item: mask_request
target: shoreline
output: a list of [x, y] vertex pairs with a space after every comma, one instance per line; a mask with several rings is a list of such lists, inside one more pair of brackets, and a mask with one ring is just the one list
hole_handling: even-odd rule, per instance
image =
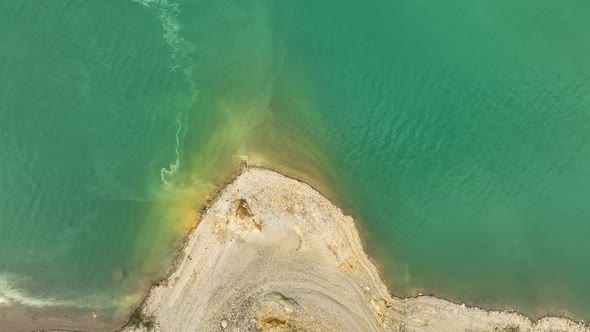
[[[453, 320], [463, 320], [463, 324], [470, 325], [470, 316], [477, 314], [489, 317], [492, 316], [504, 319], [505, 327], [517, 326], [532, 327], [543, 330], [548, 328], [559, 329], [564, 327], [568, 330], [583, 331], [590, 331], [589, 327], [583, 322], [575, 321], [569, 318], [549, 315], [537, 319], [528, 317], [516, 311], [498, 310], [475, 307], [470, 307], [450, 301], [446, 299], [428, 295], [423, 295], [405, 298], [395, 297], [385, 283], [373, 259], [368, 256], [365, 249], [366, 245], [359, 236], [358, 226], [351, 217], [346, 216], [352, 223], [352, 228], [360, 244], [360, 253], [369, 263], [374, 271], [373, 282], [385, 290], [388, 301], [404, 307], [423, 312], [417, 316], [437, 321], [438, 317], [433, 317], [431, 313], [450, 311], [454, 313]], [[342, 209], [318, 192], [315, 188], [295, 178], [284, 175], [266, 167], [250, 166], [244, 164], [239, 171], [231, 176], [215, 190], [202, 208], [198, 212], [198, 223], [188, 234], [180, 245], [173, 264], [162, 279], [151, 286], [140, 306], [135, 311], [131, 318], [119, 331], [141, 331], [141, 328], [137, 329], [132, 326], [132, 321], [137, 318], [154, 317], [153, 323], [158, 324], [159, 313], [154, 313], [155, 308], [150, 300], [158, 290], [164, 290], [174, 286], [173, 278], [178, 278], [178, 271], [186, 265], [187, 259], [192, 259], [188, 251], [192, 249], [189, 244], [194, 244], [194, 239], [203, 221], [207, 220], [207, 214], [213, 206], [219, 202], [226, 191], [240, 178], [247, 173], [264, 173], [277, 175], [288, 181], [295, 182], [302, 186], [306, 186], [342, 214]], [[383, 329], [379, 327], [375, 330], [391, 330], [394, 325], [399, 331], [401, 327], [412, 328], [411, 324], [403, 323], [411, 319], [416, 320], [413, 314], [402, 315], [395, 311], [382, 315], [394, 317], [398, 319], [388, 318], [392, 325], [385, 324]], [[418, 331], [431, 331], [428, 329], [414, 329]], [[165, 326], [159, 325], [162, 330], [167, 330]]]
[[[148, 319], [152, 316], [149, 312], [148, 303], [155, 290], [168, 287], [174, 276], [186, 263], [187, 251], [191, 249], [191, 242], [209, 211], [222, 197], [224, 193], [244, 174], [250, 172], [261, 172], [277, 175], [287, 181], [295, 183], [316, 193], [329, 205], [338, 211], [352, 222], [351, 230], [358, 239], [359, 243], [358, 253], [366, 259], [374, 270], [373, 276], [374, 282], [384, 289], [385, 295], [403, 311], [414, 311], [410, 314], [395, 312], [393, 321], [397, 321], [396, 327], [381, 328], [376, 330], [399, 331], [446, 331], [449, 329], [426, 329], [405, 323], [409, 320], [418, 320], [441, 321], [441, 315], [448, 315], [443, 320], [461, 320], [467, 324], [470, 319], [492, 317], [503, 319], [509, 318], [508, 323], [504, 321], [504, 327], [497, 325], [493, 331], [505, 331], [501, 328], [523, 326], [524, 329], [506, 331], [569, 331], [577, 331], [590, 332], [590, 323], [570, 318], [566, 310], [564, 315], [549, 314], [538, 317], [530, 317], [516, 310], [506, 310], [466, 305], [458, 301], [426, 292], [414, 296], [404, 297], [396, 296], [385, 282], [377, 263], [367, 254], [365, 238], [361, 237], [362, 232], [357, 219], [349, 217], [350, 211], [341, 208], [314, 186], [295, 177], [281, 173], [267, 166], [249, 165], [244, 162], [238, 167], [233, 167], [232, 173], [207, 196], [202, 206], [196, 209], [195, 224], [180, 240], [175, 248], [173, 262], [165, 272], [163, 277], [153, 282], [141, 297], [141, 301], [138, 307], [130, 308], [127, 315], [115, 321], [102, 319], [105, 317], [92, 317], [95, 313], [84, 309], [67, 310], [66, 319], [56, 319], [42, 316], [42, 312], [60, 312], [62, 308], [48, 308], [39, 310], [20, 305], [11, 306], [0, 312], [0, 316], [13, 316], [9, 323], [10, 331], [80, 332], [85, 331], [106, 331], [121, 332], [144, 331], [145, 329], [133, 327], [133, 319]], [[475, 327], [470, 327], [470, 331], [491, 331]], [[162, 329], [156, 328], [152, 331], [166, 331], [166, 327]], [[456, 325], [450, 331], [461, 330]], [[520, 322], [516, 325], [510, 325], [512, 321]]]
[[[445, 301], [460, 306], [464, 305], [468, 308], [478, 309], [489, 312], [505, 313], [518, 315], [525, 319], [530, 320], [533, 324], [546, 319], [550, 319], [554, 318], [563, 319], [586, 326], [590, 332], [590, 321], [576, 318], [566, 310], [558, 310], [562, 313], [551, 313], [551, 309], [537, 316], [530, 316], [523, 313], [516, 309], [511, 308], [503, 309], [492, 306], [467, 304], [459, 299], [424, 290], [415, 295], [405, 296], [398, 295], [392, 291], [385, 279], [379, 264], [372, 256], [368, 254], [366, 239], [363, 235], [367, 232], [363, 229], [363, 225], [358, 222], [360, 218], [354, 214], [352, 210], [341, 206], [336, 200], [336, 195], [332, 192], [325, 194], [323, 185], [318, 187], [308, 181], [302, 179], [269, 166], [253, 165], [248, 165], [244, 163], [240, 168], [229, 176], [227, 180], [220, 184], [211, 195], [208, 203], [216, 200], [221, 192], [247, 169], [259, 169], [277, 173], [287, 178], [308, 186], [316, 191], [333, 205], [342, 211], [343, 214], [352, 218], [357, 232], [359, 233], [360, 239], [365, 255], [376, 268], [378, 270], [380, 279], [385, 285], [389, 293], [392, 297], [404, 300], [416, 299], [422, 297], [429, 297]], [[200, 208], [198, 218], [199, 222], [202, 217], [202, 213], [203, 207]], [[183, 244], [179, 248], [178, 255], [185, 244], [183, 240]], [[189, 231], [192, 232], [198, 225], [197, 221], [197, 226]], [[167, 276], [162, 279], [167, 279]]]

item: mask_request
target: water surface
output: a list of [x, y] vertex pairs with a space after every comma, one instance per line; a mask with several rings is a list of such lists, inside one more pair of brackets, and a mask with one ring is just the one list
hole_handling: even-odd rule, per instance
[[25, 1], [0, 3], [0, 239], [0, 305], [21, 304], [40, 308], [63, 306], [82, 308], [116, 320], [134, 306], [152, 281], [164, 275], [180, 237], [195, 224], [200, 202], [243, 161], [272, 167], [305, 180], [339, 202], [359, 220], [369, 251], [377, 260], [393, 292], [405, 296], [419, 292], [432, 293], [472, 304], [520, 310], [530, 315], [566, 312], [590, 320], [590, 293], [585, 283], [590, 272], [590, 117], [590, 22], [590, 5], [582, 1], [420, 1], [318, 2], [274, 1], [60, 1]]

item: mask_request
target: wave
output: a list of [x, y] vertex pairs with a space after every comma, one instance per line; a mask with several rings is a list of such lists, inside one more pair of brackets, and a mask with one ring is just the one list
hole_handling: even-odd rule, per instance
[[90, 308], [99, 309], [116, 308], [116, 304], [113, 300], [111, 296], [103, 295], [92, 295], [81, 297], [77, 297], [76, 300], [61, 299], [49, 296], [34, 296], [30, 294], [17, 284], [28, 278], [9, 274], [0, 274], [0, 306], [7, 306], [17, 304], [33, 307], [54, 307], [58, 306], [65, 307]]
[[172, 50], [171, 56], [173, 63], [171, 70], [182, 74], [188, 86], [189, 95], [188, 101], [179, 110], [176, 117], [177, 127], [175, 138], [176, 142], [175, 149], [175, 161], [169, 164], [169, 166], [161, 168], [160, 175], [162, 181], [166, 186], [174, 187], [169, 179], [179, 172], [182, 158], [181, 155], [182, 147], [182, 143], [187, 132], [187, 126], [182, 124], [188, 122], [188, 116], [187, 112], [190, 106], [196, 102], [198, 95], [198, 91], [193, 77], [194, 71], [192, 54], [195, 50], [195, 46], [183, 37], [180, 33], [183, 28], [179, 21], [179, 17], [181, 14], [180, 5], [177, 3], [171, 3], [167, 0], [131, 0], [134, 2], [142, 4], [146, 7], [155, 9], [159, 11], [158, 19], [160, 20], [164, 32], [163, 37]]
[[59, 306], [68, 305], [67, 301], [62, 301], [52, 298], [43, 298], [30, 296], [23, 290], [18, 288], [16, 284], [17, 277], [6, 274], [0, 274], [0, 305], [9, 305], [15, 303], [36, 307]]

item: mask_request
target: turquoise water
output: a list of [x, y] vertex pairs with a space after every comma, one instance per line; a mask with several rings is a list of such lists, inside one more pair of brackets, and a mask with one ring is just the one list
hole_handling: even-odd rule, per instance
[[62, 1], [30, 1], [0, 3], [0, 242], [0, 306], [16, 303], [39, 307], [68, 306], [104, 312], [115, 319], [138, 302], [151, 281], [163, 276], [178, 240], [195, 222], [199, 202], [244, 159], [301, 177], [334, 198], [359, 220], [367, 245], [396, 295], [431, 293], [471, 304], [516, 309], [531, 315], [568, 312], [578, 318], [590, 319], [590, 293], [586, 284], [590, 270], [590, 114], [590, 4], [583, 1], [371, 1], [367, 2], [337, 1]]
[[[163, 38], [166, 28], [156, 14], [132, 2], [20, 1], [0, 3], [0, 38], [2, 42], [0, 54], [0, 184], [0, 299], [38, 306], [69, 305], [108, 310], [114, 309], [128, 295], [146, 287], [146, 280], [138, 285], [137, 280], [158, 277], [170, 260], [173, 229], [159, 219], [155, 203], [179, 199], [163, 188], [167, 173], [176, 162], [177, 137], [181, 137], [186, 129], [179, 125], [187, 115], [188, 103], [196, 93], [188, 76], [182, 71], [191, 69], [182, 58], [182, 41], [173, 33]], [[162, 261], [151, 268], [145, 266], [152, 256]]]

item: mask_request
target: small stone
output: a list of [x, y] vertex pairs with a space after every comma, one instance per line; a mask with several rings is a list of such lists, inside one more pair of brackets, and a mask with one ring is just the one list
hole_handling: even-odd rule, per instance
[[97, 312], [92, 311], [92, 318], [95, 319], [99, 316], [95, 313]]
[[222, 329], [223, 329], [227, 328], [229, 324], [228, 320], [224, 318], [224, 319], [221, 320], [221, 325]]

